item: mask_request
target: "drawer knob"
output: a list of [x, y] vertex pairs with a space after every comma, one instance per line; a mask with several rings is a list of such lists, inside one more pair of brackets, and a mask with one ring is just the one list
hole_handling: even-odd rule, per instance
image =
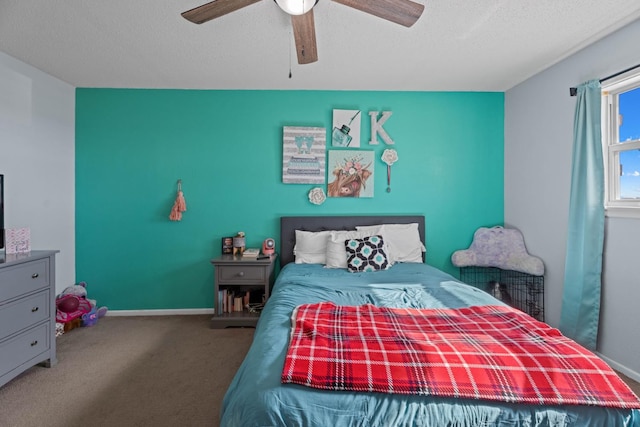
[[242, 271], [241, 270], [238, 274], [238, 276], [243, 277], [244, 276], [244, 272]]
[[31, 275], [32, 279], [35, 279], [39, 277], [39, 274], [37, 273], [35, 273]]
[[31, 310], [32, 313], [36, 312], [40, 309], [39, 308], [37, 305], [35, 308], [34, 306]]
[[35, 339], [34, 341], [32, 341], [30, 345], [32, 346], [32, 347], [37, 345], [38, 343], [37, 339], [36, 341]]

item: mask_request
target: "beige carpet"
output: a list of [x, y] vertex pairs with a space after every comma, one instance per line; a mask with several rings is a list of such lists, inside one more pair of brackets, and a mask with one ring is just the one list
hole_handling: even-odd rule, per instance
[[[75, 329], [57, 339], [59, 364], [52, 368], [34, 367], [0, 389], [0, 427], [32, 427], [173, 426], [184, 427], [217, 426], [222, 399], [227, 388], [250, 346], [254, 330], [238, 328], [217, 330], [209, 328], [209, 316], [168, 316], [164, 317], [104, 317], [93, 327]], [[621, 377], [640, 395], [640, 385], [626, 377]]]
[[111, 317], [107, 316], [92, 327], [75, 329], [58, 338], [58, 364], [51, 369], [35, 366], [0, 389], [0, 427], [25, 427], [178, 426], [217, 426], [222, 397], [250, 346], [254, 330], [238, 328], [217, 330], [209, 328], [209, 316], [125, 317]]

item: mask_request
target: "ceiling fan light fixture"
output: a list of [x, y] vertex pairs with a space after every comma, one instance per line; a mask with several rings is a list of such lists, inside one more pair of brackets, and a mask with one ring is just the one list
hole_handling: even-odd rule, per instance
[[302, 15], [308, 12], [317, 4], [318, 0], [274, 0], [283, 11], [290, 15]]

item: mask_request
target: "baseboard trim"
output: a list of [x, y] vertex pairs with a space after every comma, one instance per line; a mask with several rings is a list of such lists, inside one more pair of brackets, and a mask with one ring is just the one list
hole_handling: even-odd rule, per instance
[[214, 308], [203, 308], [201, 309], [164, 309], [142, 310], [109, 310], [106, 314], [106, 316], [158, 316], [181, 315], [211, 315], [215, 314]]
[[637, 382], [640, 382], [640, 373], [636, 372], [617, 362], [599, 353], [596, 354], [603, 359], [611, 368], [623, 374]]

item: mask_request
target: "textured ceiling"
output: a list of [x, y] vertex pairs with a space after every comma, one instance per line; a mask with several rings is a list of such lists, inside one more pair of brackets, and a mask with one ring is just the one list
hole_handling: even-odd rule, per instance
[[292, 39], [290, 19], [272, 0], [264, 0], [202, 25], [193, 24], [181, 17], [180, 13], [207, 2], [194, 0], [64, 0], [0, 0], [0, 50], [77, 87], [228, 89], [297, 89], [459, 91], [504, 91], [580, 49], [640, 17], [640, 0], [414, 0], [425, 5], [425, 11], [414, 27], [406, 28], [328, 0], [320, 0], [314, 9], [319, 61], [312, 64], [298, 66]]

